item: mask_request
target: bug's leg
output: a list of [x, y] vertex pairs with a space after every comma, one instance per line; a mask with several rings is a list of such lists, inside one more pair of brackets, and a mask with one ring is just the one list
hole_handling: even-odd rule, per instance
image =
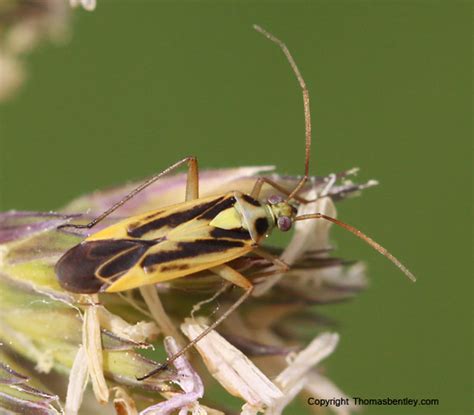
[[186, 190], [185, 199], [186, 201], [190, 200], [194, 200], [199, 198], [199, 175], [197, 157], [188, 157], [188, 168], [186, 186]]
[[281, 272], [285, 272], [289, 270], [290, 266], [285, 262], [279, 258], [269, 253], [263, 249], [261, 248], [254, 248], [252, 252], [253, 253], [267, 260], [272, 263], [276, 267], [275, 271]]
[[[289, 196], [293, 192], [278, 184], [270, 179], [263, 177], [259, 177], [255, 183], [250, 196], [257, 200], [264, 184], [267, 184], [287, 196]], [[292, 198], [301, 203], [309, 203], [309, 200], [297, 195], [293, 195]]]
[[148, 187], [160, 178], [165, 175], [187, 163], [188, 165], [188, 169], [186, 191], [186, 200], [191, 200], [199, 197], [198, 184], [198, 169], [197, 158], [193, 156], [189, 156], [177, 162], [161, 172], [153, 176], [134, 189], [111, 207], [87, 224], [83, 225], [66, 224], [58, 227], [58, 229], [64, 228], [89, 229], [96, 225], [140, 192]]
[[246, 290], [253, 288], [253, 284], [243, 275], [228, 265], [223, 264], [218, 266], [210, 268], [210, 272], [211, 271], [221, 277], [235, 285], [242, 288]]
[[253, 253], [267, 260], [272, 263], [273, 263], [274, 267], [266, 271], [263, 271], [256, 274], [253, 274], [253, 278], [258, 278], [259, 280], [254, 280], [257, 284], [259, 283], [261, 278], [268, 277], [274, 275], [280, 275], [285, 272], [289, 271], [290, 267], [287, 263], [283, 261], [279, 258], [275, 256], [260, 248], [254, 248]]
[[230, 282], [246, 290], [245, 291], [230, 308], [225, 311], [220, 317], [205, 330], [190, 342], [178, 352], [166, 360], [166, 362], [160, 365], [152, 371], [144, 376], [136, 379], [139, 380], [144, 380], [160, 372], [168, 367], [170, 363], [171, 363], [186, 352], [197, 343], [211, 331], [213, 330], [221, 323], [237, 308], [249, 297], [254, 287], [252, 283], [244, 276], [229, 266], [227, 265], [221, 265], [210, 268], [210, 271]]

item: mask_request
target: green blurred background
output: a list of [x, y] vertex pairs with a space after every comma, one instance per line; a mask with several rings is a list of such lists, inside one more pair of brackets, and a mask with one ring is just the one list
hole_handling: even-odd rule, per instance
[[[61, 46], [45, 44], [28, 58], [29, 79], [18, 95], [0, 109], [1, 209], [53, 210], [81, 193], [145, 177], [190, 154], [197, 155], [203, 167], [275, 164], [282, 173], [300, 174], [303, 167], [303, 114], [300, 92], [282, 52], [251, 29], [256, 22], [282, 38], [291, 49], [311, 92], [314, 135], [312, 174], [326, 174], [357, 166], [361, 167], [360, 180], [376, 178], [382, 183], [362, 196], [339, 205], [340, 218], [363, 229], [404, 261], [420, 279], [412, 285], [393, 265], [351, 235], [335, 229], [334, 237], [342, 255], [368, 262], [371, 283], [369, 289], [353, 302], [320, 309], [341, 322], [341, 341], [336, 353], [326, 361], [327, 374], [351, 397], [439, 398], [438, 407], [365, 407], [364, 414], [471, 414], [473, 409], [472, 323], [471, 240], [469, 233], [471, 182], [472, 2], [391, 1], [207, 2], [100, 1], [95, 13], [75, 12], [70, 41]], [[287, 413], [304, 411], [300, 405]]]

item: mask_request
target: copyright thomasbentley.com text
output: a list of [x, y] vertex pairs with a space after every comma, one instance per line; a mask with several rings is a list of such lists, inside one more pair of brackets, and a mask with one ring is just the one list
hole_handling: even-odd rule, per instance
[[335, 407], [360, 405], [365, 406], [409, 406], [413, 407], [420, 406], [434, 406], [439, 405], [439, 399], [434, 399], [398, 398], [391, 398], [387, 397], [383, 398], [364, 398], [360, 397], [323, 399], [321, 398], [309, 397], [307, 400], [307, 404], [312, 406], [329, 407]]

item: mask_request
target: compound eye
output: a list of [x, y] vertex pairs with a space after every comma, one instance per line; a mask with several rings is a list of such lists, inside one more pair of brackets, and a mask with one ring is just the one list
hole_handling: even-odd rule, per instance
[[277, 195], [273, 195], [269, 197], [268, 202], [272, 205], [274, 205], [283, 202], [283, 198], [281, 196]]
[[277, 219], [277, 225], [280, 230], [284, 232], [289, 231], [292, 226], [292, 221], [290, 217], [286, 216], [282, 216]]

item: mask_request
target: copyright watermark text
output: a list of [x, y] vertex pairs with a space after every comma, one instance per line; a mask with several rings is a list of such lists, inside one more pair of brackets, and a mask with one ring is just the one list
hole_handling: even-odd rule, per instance
[[379, 398], [368, 398], [358, 397], [346, 398], [346, 397], [326, 399], [321, 398], [309, 397], [307, 400], [307, 404], [312, 406], [329, 407], [354, 406], [362, 405], [363, 406], [409, 406], [413, 407], [422, 406], [435, 406], [439, 405], [439, 399], [431, 398], [426, 399], [408, 398], [409, 397], [401, 398], [393, 398], [389, 397]]

